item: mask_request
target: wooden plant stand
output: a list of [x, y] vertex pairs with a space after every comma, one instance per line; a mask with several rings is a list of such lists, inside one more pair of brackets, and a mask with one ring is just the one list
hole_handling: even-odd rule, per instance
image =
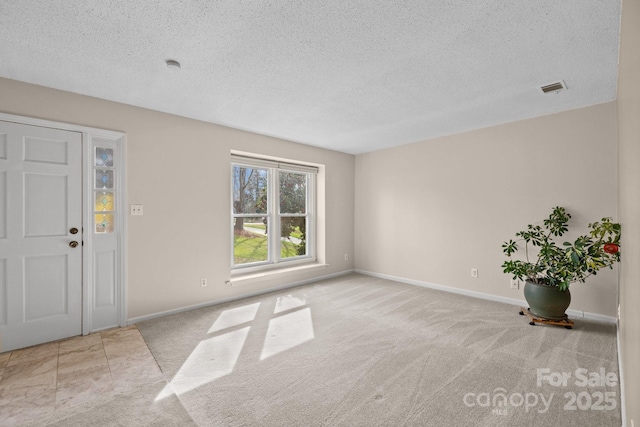
[[530, 312], [528, 308], [520, 307], [521, 311], [518, 313], [521, 315], [526, 315], [530, 320], [529, 324], [533, 326], [537, 323], [553, 325], [559, 326], [563, 326], [567, 329], [572, 329], [574, 324], [575, 323], [566, 316], [562, 319], [556, 320], [542, 318], [538, 317]]

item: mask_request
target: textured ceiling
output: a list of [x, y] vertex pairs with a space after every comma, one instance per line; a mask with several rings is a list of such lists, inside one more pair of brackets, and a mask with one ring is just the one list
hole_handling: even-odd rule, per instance
[[[525, 1], [401, 0], [270, 0], [0, 0], [0, 76], [161, 111], [349, 153], [360, 153], [435, 137], [614, 100], [616, 93], [620, 0], [529, 0]], [[569, 90], [542, 95], [539, 87], [563, 79]], [[165, 66], [166, 59], [179, 60], [183, 69], [174, 73]]]

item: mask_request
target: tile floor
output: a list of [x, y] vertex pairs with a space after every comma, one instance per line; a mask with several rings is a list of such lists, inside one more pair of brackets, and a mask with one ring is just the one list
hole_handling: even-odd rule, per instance
[[0, 426], [15, 426], [86, 402], [158, 379], [162, 377], [161, 371], [136, 326], [125, 327], [85, 336], [72, 338], [0, 354]]

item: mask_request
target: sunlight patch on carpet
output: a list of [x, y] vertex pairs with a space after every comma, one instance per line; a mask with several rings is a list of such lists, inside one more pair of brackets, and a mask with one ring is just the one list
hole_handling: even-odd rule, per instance
[[289, 294], [289, 295], [278, 297], [276, 302], [276, 306], [274, 312], [276, 314], [306, 305], [307, 302], [305, 297], [300, 298]]
[[270, 320], [260, 360], [264, 360], [269, 357], [297, 346], [303, 343], [314, 339], [314, 332], [310, 308], [306, 308]]
[[168, 385], [157, 397], [156, 401], [175, 393], [179, 396], [231, 373], [234, 368], [241, 351], [247, 338], [250, 327], [246, 327], [241, 329], [201, 341], [193, 351]]
[[218, 331], [231, 327], [237, 326], [254, 320], [260, 305], [259, 301], [258, 303], [252, 304], [223, 311], [209, 330], [208, 333], [212, 333]]

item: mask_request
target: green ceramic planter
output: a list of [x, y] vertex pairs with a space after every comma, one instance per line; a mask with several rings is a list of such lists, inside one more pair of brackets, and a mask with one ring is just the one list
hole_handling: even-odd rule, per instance
[[529, 311], [536, 316], [542, 318], [552, 320], [560, 320], [566, 318], [565, 310], [569, 307], [571, 300], [571, 296], [569, 290], [565, 291], [559, 291], [557, 287], [552, 287], [538, 284], [526, 281], [524, 288], [524, 295], [529, 307]]

